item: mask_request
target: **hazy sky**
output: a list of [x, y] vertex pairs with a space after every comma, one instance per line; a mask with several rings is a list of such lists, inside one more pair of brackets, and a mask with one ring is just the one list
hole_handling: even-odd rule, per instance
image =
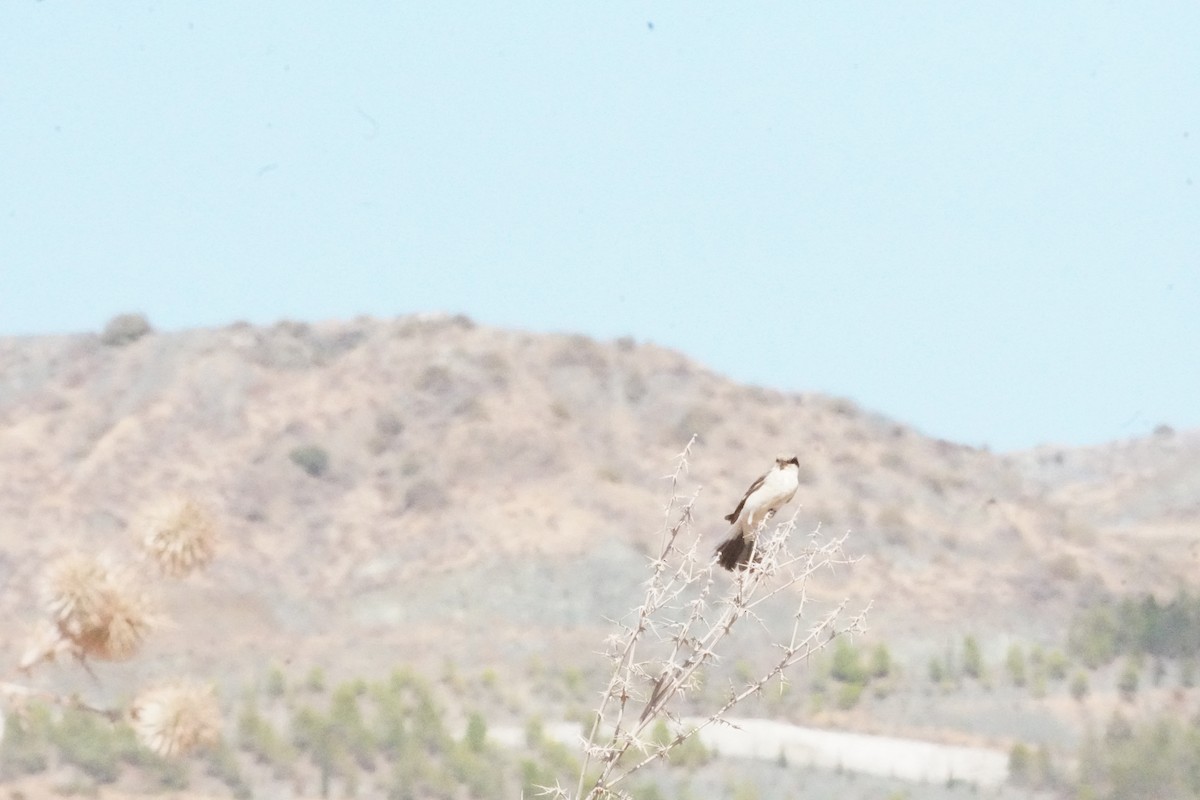
[[1006, 450], [1049, 441], [1079, 445], [1145, 433], [1158, 424], [1200, 427], [1200, 3], [891, 2], [671, 3], [121, 2], [9, 1], [0, 6], [0, 335], [97, 330], [116, 312], [142, 310], [159, 329], [445, 310], [499, 326], [638, 338], [674, 347], [738, 381], [846, 396], [934, 435]]

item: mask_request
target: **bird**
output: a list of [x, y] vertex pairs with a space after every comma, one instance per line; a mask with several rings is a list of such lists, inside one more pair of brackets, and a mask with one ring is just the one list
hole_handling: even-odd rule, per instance
[[795, 456], [788, 458], [776, 458], [775, 465], [751, 484], [733, 511], [724, 518], [733, 525], [727, 537], [715, 550], [718, 563], [727, 570], [744, 569], [750, 561], [758, 528], [794, 497], [799, 485], [799, 459]]

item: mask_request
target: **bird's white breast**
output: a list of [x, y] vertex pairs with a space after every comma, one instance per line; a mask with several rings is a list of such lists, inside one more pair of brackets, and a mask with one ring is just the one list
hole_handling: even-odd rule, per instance
[[789, 463], [786, 467], [773, 469], [765, 477], [762, 485], [747, 497], [739, 523], [751, 528], [756, 527], [767, 514], [776, 510], [791, 499], [798, 488], [798, 467]]

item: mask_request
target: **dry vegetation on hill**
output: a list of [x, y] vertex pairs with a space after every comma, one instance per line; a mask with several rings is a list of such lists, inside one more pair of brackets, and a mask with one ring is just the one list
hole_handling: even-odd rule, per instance
[[188, 492], [222, 511], [227, 548], [204, 579], [168, 599], [179, 625], [140, 673], [100, 674], [111, 691], [188, 661], [233, 686], [260, 677], [268, 662], [322, 665], [336, 675], [387, 674], [398, 661], [442, 670], [445, 664], [576, 664], [599, 648], [607, 617], [623, 615], [634, 603], [661, 516], [663, 477], [681, 446], [697, 433], [688, 488], [703, 487], [695, 512], [716, 542], [727, 507], [775, 454], [797, 452], [802, 464], [797, 520], [800, 530], [852, 531], [846, 551], [864, 557], [858, 566], [810, 585], [818, 600], [875, 601], [870, 625], [908, 654], [973, 633], [988, 641], [1061, 638], [1077, 605], [1105, 592], [1155, 591], [1165, 598], [1194, 578], [1200, 527], [1200, 432], [1161, 431], [1151, 438], [1083, 450], [1044, 449], [1004, 455], [933, 439], [842, 399], [736, 385], [677, 353], [626, 339], [601, 343], [579, 336], [530, 334], [485, 328], [463, 317], [421, 316], [382, 321], [231, 327], [183, 332], [0, 339], [0, 577], [0, 614], [15, 665], [24, 624], [35, 616], [32, 589], [45, 562], [79, 543], [98, 552], [123, 550], [136, 516], [166, 492]]

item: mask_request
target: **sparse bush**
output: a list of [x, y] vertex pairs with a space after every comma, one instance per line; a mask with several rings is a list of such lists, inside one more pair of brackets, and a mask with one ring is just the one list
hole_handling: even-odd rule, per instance
[[477, 712], [473, 712], [469, 715], [467, 728], [464, 739], [464, 743], [469, 750], [476, 753], [483, 752], [486, 745], [487, 727], [482, 715]]
[[885, 644], [880, 643], [872, 651], [870, 666], [870, 676], [875, 679], [880, 679], [887, 678], [890, 674], [892, 670], [892, 659], [889, 651]]
[[1078, 782], [1074, 796], [1099, 800], [1124, 800], [1128, 798], [1178, 798], [1182, 800], [1193, 800], [1200, 795], [1200, 729], [1195, 721], [1184, 723], [1172, 717], [1148, 721], [1136, 727], [1123, 717], [1114, 714], [1103, 739], [1087, 736], [1082, 746], [1079, 758]]
[[368, 443], [368, 449], [374, 455], [378, 455], [390, 448], [403, 432], [404, 424], [399, 414], [394, 411], [386, 410], [381, 412], [376, 416], [374, 432]]
[[104, 345], [118, 347], [129, 344], [152, 332], [152, 327], [144, 315], [136, 313], [128, 313], [115, 316], [106, 325], [99, 339]]
[[902, 453], [896, 450], [887, 450], [881, 456], [879, 462], [882, 467], [889, 470], [900, 473], [905, 473], [908, 469], [908, 462]]
[[855, 646], [845, 638], [839, 638], [835, 645], [830, 673], [833, 679], [843, 683], [865, 684], [868, 674], [862, 663], [861, 654]]
[[848, 710], [857, 705], [861, 698], [865, 685], [861, 683], [844, 683], [839, 686], [837, 697], [837, 707], [843, 710]]
[[1006, 660], [1006, 669], [1010, 680], [1014, 686], [1021, 687], [1025, 686], [1027, 682], [1026, 665], [1024, 654], [1020, 646], [1014, 643], [1009, 648]]
[[1047, 655], [1045, 661], [1045, 667], [1047, 676], [1052, 680], [1057, 681], [1065, 680], [1069, 666], [1069, 662], [1066, 656], [1059, 650], [1052, 650]]
[[327, 472], [330, 461], [329, 453], [323, 448], [317, 445], [310, 444], [296, 447], [289, 453], [289, 457], [292, 462], [301, 468], [304, 472], [313, 477], [320, 477]]
[[946, 678], [946, 671], [943, 663], [941, 659], [936, 656], [930, 659], [927, 672], [930, 682], [936, 684], [941, 684]]
[[1185, 592], [1181, 592], [1167, 604], [1160, 604], [1152, 594], [1138, 597], [1109, 598], [1077, 613], [1071, 625], [1069, 636], [1070, 651], [1081, 659], [1088, 667], [1093, 668], [1109, 663], [1118, 656], [1142, 653], [1169, 658], [1183, 658], [1200, 654], [1200, 600]]
[[1069, 690], [1072, 697], [1077, 701], [1082, 701], [1088, 693], [1089, 689], [1089, 681], [1086, 673], [1081, 670], [1075, 673], [1071, 680]]
[[250, 800], [253, 794], [242, 773], [235, 752], [226, 744], [222, 744], [211, 749], [207, 757], [206, 774], [219, 780], [228, 787], [236, 800]]
[[969, 677], [975, 679], [979, 679], [983, 676], [984, 672], [981, 650], [976, 639], [972, 635], [968, 635], [964, 638], [963, 649], [963, 672]]
[[563, 682], [569, 697], [577, 698], [580, 697], [585, 693], [585, 681], [583, 673], [578, 667], [570, 666], [563, 669]]
[[348, 756], [352, 757], [361, 768], [370, 769], [373, 765], [373, 757], [374, 743], [372, 735], [365, 721], [358, 701], [359, 697], [358, 687], [353, 683], [346, 683], [337, 687], [331, 699], [329, 721], [331, 736], [337, 740]]
[[444, 507], [447, 501], [447, 496], [439, 483], [433, 480], [423, 479], [412, 485], [405, 494], [405, 509], [421, 512], [427, 512], [439, 510]]
[[1120, 674], [1117, 683], [1117, 687], [1123, 699], [1127, 701], [1132, 701], [1137, 692], [1139, 684], [1139, 670], [1135, 661], [1130, 658], [1126, 663]]
[[876, 518], [876, 523], [879, 528], [887, 530], [906, 530], [909, 526], [907, 517], [903, 509], [897, 506], [890, 505], [882, 508], [879, 512]]
[[119, 754], [113, 726], [96, 715], [68, 707], [51, 734], [53, 743], [57, 746], [64, 760], [77, 766], [94, 781], [101, 784], [111, 783], [117, 780], [120, 772]]
[[288, 772], [295, 755], [288, 744], [276, 731], [269, 721], [259, 713], [254, 702], [248, 700], [238, 720], [238, 747], [251, 754], [259, 763], [272, 765], [279, 771]]
[[305, 680], [304, 685], [309, 692], [316, 693], [324, 692], [326, 688], [326, 679], [324, 670], [319, 667], [313, 667], [309, 672]]
[[1080, 576], [1082, 571], [1077, 559], [1074, 555], [1063, 553], [1054, 558], [1049, 567], [1050, 573], [1055, 578], [1066, 581], [1076, 581]]
[[418, 390], [435, 394], [445, 394], [453, 387], [454, 379], [449, 369], [445, 366], [434, 364], [425, 368], [415, 381], [415, 386]]
[[1034, 770], [1033, 756], [1029, 749], [1024, 743], [1018, 742], [1010, 748], [1008, 767], [1010, 781], [1020, 786], [1029, 786], [1033, 784]]
[[39, 773], [47, 769], [51, 734], [53, 726], [48, 708], [40, 703], [33, 703], [25, 707], [22, 714], [9, 714], [4, 717], [3, 737], [0, 741], [0, 760], [6, 775], [21, 775]]
[[640, 373], [632, 373], [626, 380], [624, 386], [624, 394], [626, 401], [633, 405], [637, 404], [649, 393], [649, 388], [645, 379]]
[[275, 698], [281, 698], [286, 692], [286, 679], [281, 668], [274, 664], [268, 672], [265, 683], [265, 692], [268, 697]]

